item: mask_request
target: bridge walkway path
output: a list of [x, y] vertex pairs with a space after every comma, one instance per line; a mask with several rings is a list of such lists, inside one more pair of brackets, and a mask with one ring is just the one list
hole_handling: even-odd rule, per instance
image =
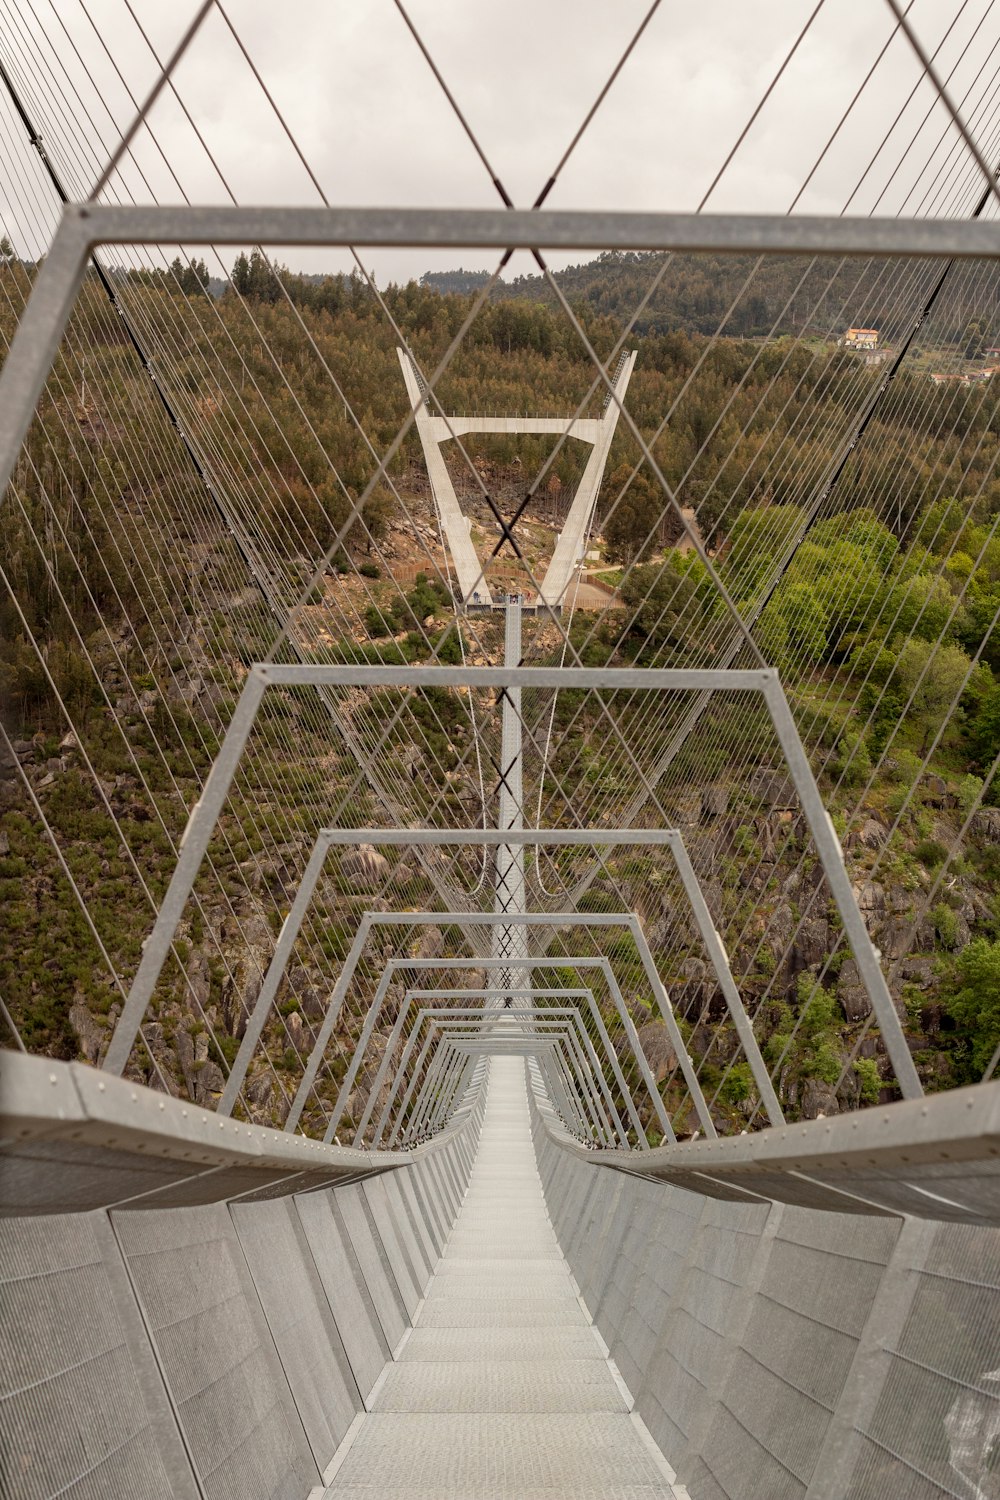
[[685, 1500], [686, 1494], [643, 1425], [630, 1411], [631, 1399], [606, 1357], [606, 1349], [583, 1306], [548, 1217], [531, 1141], [525, 1067], [518, 1057], [493, 1058], [480, 1146], [467, 1192], [452, 1233], [412, 1329], [386, 1371], [324, 1494], [329, 1500], [561, 1500]]

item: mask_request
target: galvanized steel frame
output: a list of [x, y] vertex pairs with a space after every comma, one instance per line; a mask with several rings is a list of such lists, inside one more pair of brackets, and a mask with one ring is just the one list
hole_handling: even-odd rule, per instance
[[[450, 1006], [430, 1008], [422, 1005], [409, 1037], [415, 1042], [426, 1019], [440, 1023], [453, 1021], [457, 1025], [478, 1025], [480, 1030], [516, 1019], [534, 1017], [539, 1023], [562, 1019], [577, 1023], [571, 1038], [578, 1065], [597, 1083], [589, 1091], [596, 1101], [601, 1095], [612, 1126], [624, 1148], [628, 1148], [627, 1134], [616, 1109], [594, 1046], [577, 1006], [489, 1007]], [[591, 991], [554, 989], [506, 990], [477, 988], [462, 990], [429, 989], [408, 992], [401, 1003], [399, 1013], [370, 1092], [365, 1114], [356, 1131], [355, 1144], [359, 1143], [385, 1080], [407, 1016], [413, 1004], [424, 1000], [488, 998], [502, 994], [518, 999], [593, 997]], [[384, 1108], [388, 1110], [405, 1073], [406, 1062], [401, 1057]], [[341, 1103], [338, 1099], [338, 1111], [327, 1130], [328, 1138], [333, 1133], [342, 1113]], [[343, 1096], [344, 1104], [349, 1091], [345, 1081]], [[612, 1138], [602, 1129], [608, 1145]]]
[[[486, 989], [411, 989], [405, 994], [369, 1094], [365, 1109], [355, 1133], [355, 1144], [359, 1144], [370, 1123], [375, 1104], [387, 1077], [396, 1048], [399, 1044], [409, 1007], [416, 1000], [502, 995], [520, 998], [545, 996], [587, 999], [602, 1045], [620, 1088], [639, 1140], [648, 1145], [598, 1006], [592, 989], [535, 989], [527, 990]], [[380, 1012], [393, 972], [406, 963], [392, 959], [384, 972], [343, 1083], [325, 1139], [331, 1139], [338, 1126], [350, 1092], [360, 1067], [360, 1061]], [[627, 1135], [616, 1108], [606, 1079], [597, 1061], [597, 1054], [586, 1028], [582, 1025], [582, 1033], [591, 1049], [607, 1104], [621, 1139], [626, 1142]], [[499, 968], [507, 965], [507, 959], [493, 959], [492, 966]], [[399, 1074], [397, 1069], [392, 1091], [398, 1086]], [[468, 967], [478, 967], [475, 960], [469, 959]]]
[[[584, 829], [386, 829], [361, 827], [320, 829], [292, 906], [283, 922], [269, 966], [261, 986], [219, 1104], [219, 1112], [227, 1115], [232, 1112], [291, 954], [330, 848], [366, 844], [395, 847], [466, 845], [496, 847], [513, 845], [550, 846], [580, 845], [607, 848], [625, 844], [670, 848], [705, 948], [750, 1067], [770, 1124], [783, 1124], [784, 1116], [724, 950], [679, 829]], [[336, 1130], [343, 1096], [343, 1085], [332, 1128]], [[363, 1051], [371, 1028], [363, 1032], [359, 1045]], [[373, 1005], [381, 1000], [377, 992]]]
[[[481, 668], [458, 666], [356, 667], [259, 663], [251, 667], [219, 753], [185, 831], [177, 864], [104, 1062], [110, 1071], [123, 1071], [239, 761], [268, 686], [389, 687], [596, 689], [607, 691], [752, 691], [763, 696], [861, 977], [872, 1004], [901, 1092], [905, 1098], [920, 1097], [922, 1088], [873, 945], [853, 893], [841, 847], [824, 806], [777, 673], [771, 668], [751, 670], [503, 667]], [[562, 830], [568, 842], [596, 842], [602, 830]], [[529, 842], [549, 838], [548, 830], [522, 830]], [[450, 836], [435, 830], [414, 830], [429, 841]], [[497, 830], [476, 830], [483, 843], [494, 842]], [[701, 1097], [696, 1078], [684, 1073], [694, 1097]], [[707, 1109], [698, 1111], [705, 1129], [713, 1134]], [[510, 843], [511, 831], [504, 831], [504, 840]]]
[[[294, 1130], [311, 1090], [349, 983], [371, 929], [376, 926], [417, 926], [441, 923], [458, 926], [536, 926], [625, 927], [634, 939], [645, 973], [664, 1020], [702, 1126], [708, 1136], [716, 1135], [699, 1083], [636, 913], [607, 913], [551, 912], [547, 913], [391, 912], [365, 912], [333, 993], [284, 1128]], [[616, 1005], [665, 1136], [672, 1142], [676, 1138], [620, 990], [616, 985]], [[570, 956], [563, 961], [565, 966], [575, 962]]]
[[[435, 1031], [440, 1033], [441, 1041], [429, 1066], [402, 1138], [407, 1141], [437, 1130], [445, 1123], [458, 1086], [451, 1070], [454, 1066], [452, 1055], [457, 1049], [464, 1055], [476, 1057], [492, 1052], [498, 1053], [524, 1049], [523, 1055], [537, 1055], [539, 1046], [544, 1047], [555, 1056], [562, 1071], [561, 1087], [551, 1096], [554, 1104], [561, 1093], [564, 1101], [563, 1116], [565, 1121], [567, 1104], [580, 1121], [580, 1133], [585, 1139], [602, 1138], [607, 1145], [608, 1138], [600, 1124], [600, 1113], [595, 1092], [587, 1088], [573, 1059], [572, 1008], [565, 1008], [565, 1020], [557, 1019], [559, 1013], [539, 1008], [505, 1011], [495, 1016], [496, 1021], [507, 1022], [513, 1019], [533, 1018], [533, 1027], [525, 1030], [515, 1045], [510, 1038], [482, 1040], [484, 1024], [489, 1022], [490, 1012], [480, 1008], [470, 1012], [463, 1020], [462, 1008], [420, 1012], [419, 1029], [427, 1019], [431, 1022], [429, 1037], [432, 1045]], [[591, 1120], [589, 1127], [580, 1108], [580, 1097]], [[564, 1056], [559, 1047], [560, 1041], [572, 1044]], [[391, 1139], [395, 1138], [404, 1123], [401, 1115]], [[553, 1033], [550, 1037], [534, 1035], [535, 1028]]]

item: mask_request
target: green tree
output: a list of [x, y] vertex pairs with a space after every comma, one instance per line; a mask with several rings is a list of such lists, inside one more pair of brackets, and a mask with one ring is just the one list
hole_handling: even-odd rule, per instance
[[776, 567], [784, 557], [805, 524], [805, 512], [801, 507], [790, 505], [765, 505], [746, 509], [737, 518], [730, 529], [725, 558], [726, 579], [739, 598], [747, 600], [755, 598], [771, 579]]
[[966, 1081], [978, 1080], [986, 1069], [1000, 1040], [1000, 943], [976, 937], [955, 957], [952, 978], [953, 990], [946, 1003], [964, 1038]]
[[909, 717], [924, 729], [920, 750], [925, 751], [934, 731], [962, 692], [971, 665], [969, 656], [958, 646], [946, 644], [936, 645], [918, 638], [898, 639], [893, 643], [898, 655], [893, 680], [911, 703]]

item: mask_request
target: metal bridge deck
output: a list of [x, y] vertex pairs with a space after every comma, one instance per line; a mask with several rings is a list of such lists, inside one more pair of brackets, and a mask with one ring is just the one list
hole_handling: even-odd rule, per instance
[[490, 1497], [548, 1500], [564, 1495], [579, 1500], [681, 1500], [687, 1494], [631, 1408], [631, 1399], [607, 1360], [605, 1347], [585, 1310], [547, 1215], [531, 1140], [524, 1068], [519, 1058], [494, 1058], [479, 1153], [455, 1227], [412, 1330], [389, 1367], [325, 1494], [328, 1500], [403, 1500], [485, 1500]]

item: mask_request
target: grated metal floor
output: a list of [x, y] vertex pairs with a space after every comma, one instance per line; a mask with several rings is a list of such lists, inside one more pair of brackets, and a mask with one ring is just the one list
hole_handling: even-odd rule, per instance
[[478, 1158], [455, 1227], [410, 1335], [378, 1388], [371, 1412], [356, 1427], [324, 1496], [329, 1500], [556, 1500], [686, 1500], [686, 1494], [631, 1407], [580, 1301], [548, 1218], [531, 1142], [524, 1064], [520, 1059], [497, 1057], [492, 1060], [487, 1105]]

